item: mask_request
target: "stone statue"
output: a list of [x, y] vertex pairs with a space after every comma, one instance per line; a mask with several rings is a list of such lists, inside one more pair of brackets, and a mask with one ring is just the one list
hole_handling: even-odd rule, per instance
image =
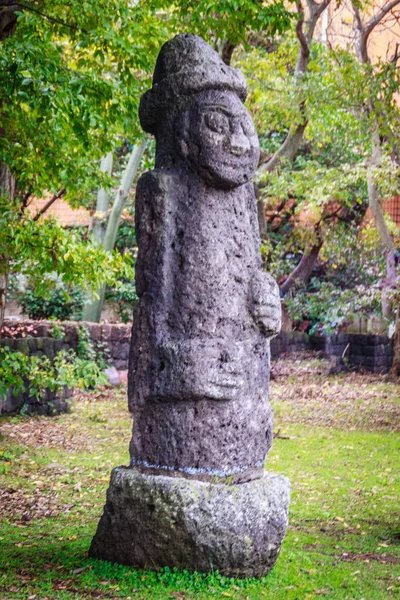
[[[156, 137], [155, 169], [143, 175], [138, 183], [136, 197], [136, 229], [139, 248], [136, 267], [136, 283], [139, 300], [133, 324], [129, 373], [129, 404], [134, 417], [130, 469], [115, 468], [104, 515], [91, 547], [91, 555], [138, 566], [175, 566], [200, 570], [217, 569], [227, 574], [254, 575], [266, 573], [274, 563], [286, 528], [289, 496], [288, 481], [275, 475], [265, 476], [264, 462], [272, 440], [272, 415], [268, 397], [269, 369], [269, 338], [280, 330], [281, 309], [278, 287], [271, 276], [262, 271], [256, 205], [252, 180], [259, 158], [258, 140], [251, 118], [243, 104], [248, 91], [242, 73], [224, 64], [216, 52], [199, 37], [183, 33], [166, 43], [159, 53], [151, 89], [142, 97], [139, 116], [143, 129]], [[184, 524], [176, 522], [182, 538], [173, 552], [173, 530], [166, 536], [164, 518], [167, 511], [185, 513]], [[234, 538], [238, 549], [226, 557], [226, 528], [231, 528], [232, 519], [241, 522]], [[168, 543], [142, 543], [150, 523]], [[122, 549], [121, 539], [124, 518], [138, 535]], [[116, 515], [114, 495], [122, 493], [133, 501]], [[264, 522], [264, 532], [255, 535], [253, 547], [249, 544], [255, 524], [245, 523], [251, 511], [259, 527]], [[213, 529], [213, 542], [195, 539], [194, 529]], [[163, 524], [149, 506], [160, 507], [162, 503]], [[104, 536], [115, 530], [114, 549]], [[197, 523], [208, 513], [210, 522]], [[193, 501], [201, 515], [196, 518]], [[190, 520], [185, 511], [190, 506]]]
[[193, 35], [181, 35], [165, 45], [158, 58], [151, 90], [141, 99], [140, 116], [143, 128], [157, 138], [155, 170], [144, 174], [138, 184], [136, 199], [136, 223], [139, 251], [136, 268], [137, 292], [140, 298], [133, 330], [129, 393], [131, 409], [135, 417], [131, 449], [132, 466], [153, 471], [166, 470], [197, 478], [223, 476], [243, 480], [260, 475], [272, 437], [271, 411], [268, 402], [269, 358], [269, 338], [280, 329], [280, 298], [276, 282], [261, 269], [260, 247], [256, 203], [252, 181], [259, 157], [259, 144], [252, 120], [243, 104], [247, 92], [246, 83], [239, 72], [225, 65], [218, 56], [204, 41]]

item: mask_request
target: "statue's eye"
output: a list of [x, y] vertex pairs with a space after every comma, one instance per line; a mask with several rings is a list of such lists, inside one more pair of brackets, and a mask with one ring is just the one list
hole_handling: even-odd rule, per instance
[[205, 114], [204, 120], [207, 127], [212, 131], [223, 134], [228, 133], [230, 129], [229, 122], [229, 118], [224, 114], [220, 112], [216, 111], [210, 111]]
[[244, 134], [248, 136], [252, 136], [255, 134], [255, 130], [253, 122], [250, 116], [248, 115], [244, 115], [241, 119], [241, 124]]

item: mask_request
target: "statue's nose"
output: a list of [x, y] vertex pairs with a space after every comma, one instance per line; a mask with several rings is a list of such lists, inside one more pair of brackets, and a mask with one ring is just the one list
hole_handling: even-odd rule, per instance
[[235, 130], [231, 137], [231, 141], [230, 145], [232, 154], [237, 156], [241, 156], [245, 154], [250, 148], [250, 142], [248, 138], [240, 127]]

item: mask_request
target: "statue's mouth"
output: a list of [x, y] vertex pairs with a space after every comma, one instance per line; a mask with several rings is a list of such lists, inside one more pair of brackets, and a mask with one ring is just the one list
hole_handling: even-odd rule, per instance
[[238, 167], [245, 168], [254, 168], [254, 166], [253, 161], [245, 160], [242, 158], [233, 156], [232, 159], [225, 161], [219, 161], [215, 164], [220, 165], [227, 167], [231, 167], [238, 168]]

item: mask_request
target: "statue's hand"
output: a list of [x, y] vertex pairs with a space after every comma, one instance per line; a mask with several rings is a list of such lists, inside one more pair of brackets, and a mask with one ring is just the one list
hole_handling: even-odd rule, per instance
[[237, 394], [243, 386], [244, 382], [243, 366], [238, 358], [233, 356], [232, 353], [224, 352], [216, 359], [206, 360], [204, 366], [203, 377], [200, 376], [198, 382], [203, 394], [207, 397], [219, 400], [227, 400], [235, 398]]
[[224, 400], [231, 400], [237, 397], [244, 384], [244, 362], [246, 358], [246, 353], [240, 344], [227, 344], [225, 340], [211, 339], [205, 340], [184, 340], [164, 342], [159, 348], [162, 352], [163, 364], [157, 379], [158, 388], [153, 395], [160, 399], [174, 398], [180, 400], [201, 400], [205, 399]]
[[279, 288], [273, 277], [267, 273], [259, 271], [256, 276], [252, 281], [251, 291], [252, 299], [252, 315], [261, 332], [268, 337], [272, 337], [279, 333], [281, 326], [281, 303], [280, 299]]

